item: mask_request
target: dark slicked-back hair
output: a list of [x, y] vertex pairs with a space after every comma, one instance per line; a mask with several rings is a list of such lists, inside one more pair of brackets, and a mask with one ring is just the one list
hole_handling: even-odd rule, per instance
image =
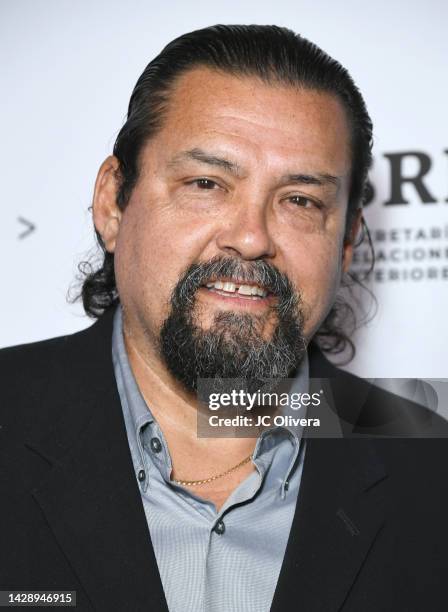
[[[372, 124], [362, 97], [347, 70], [313, 43], [285, 27], [253, 25], [217, 25], [182, 35], [168, 44], [156, 58], [149, 63], [138, 80], [130, 99], [127, 118], [116, 139], [113, 151], [119, 162], [117, 204], [121, 210], [125, 209], [139, 176], [139, 160], [143, 147], [161, 127], [176, 79], [192, 68], [204, 66], [230, 75], [256, 77], [271, 85], [278, 84], [326, 92], [337, 97], [345, 109], [351, 132], [351, 180], [346, 227], [348, 236], [357, 211], [362, 206], [368, 170], [371, 164]], [[119, 300], [114, 273], [114, 255], [106, 251], [101, 236], [96, 232], [97, 240], [102, 251], [101, 265], [95, 269], [86, 262], [80, 265], [83, 281], [80, 296], [88, 316], [97, 317]], [[317, 334], [323, 349], [332, 352], [340, 352], [349, 344], [353, 347], [341, 323], [352, 311], [348, 304], [337, 300]]]

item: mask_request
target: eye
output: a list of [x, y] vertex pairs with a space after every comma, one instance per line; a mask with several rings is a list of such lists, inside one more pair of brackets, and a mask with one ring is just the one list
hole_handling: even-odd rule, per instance
[[199, 189], [208, 190], [212, 190], [216, 187], [218, 187], [218, 184], [214, 181], [210, 179], [204, 178], [200, 178], [189, 182], [188, 184], [192, 184], [197, 186]]
[[319, 204], [315, 201], [305, 196], [297, 195], [293, 196], [291, 196], [287, 198], [289, 202], [293, 203], [294, 204], [299, 207], [306, 208], [310, 208], [315, 207], [320, 208]]

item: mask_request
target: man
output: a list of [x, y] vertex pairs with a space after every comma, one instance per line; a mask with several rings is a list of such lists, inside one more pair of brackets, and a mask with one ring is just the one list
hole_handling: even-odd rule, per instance
[[[448, 602], [442, 582], [446, 537], [445, 440], [402, 440], [398, 436], [443, 436], [445, 424], [422, 408], [394, 397], [332, 367], [315, 343], [337, 350], [348, 341], [338, 325], [337, 292], [350, 263], [361, 220], [363, 191], [371, 157], [371, 123], [361, 96], [345, 69], [308, 41], [283, 28], [267, 26], [216, 26], [182, 36], [169, 44], [145, 70], [132, 93], [127, 121], [119, 134], [113, 152], [99, 169], [93, 200], [93, 219], [104, 257], [100, 269], [88, 273], [81, 292], [86, 312], [99, 318], [92, 327], [76, 334], [2, 351], [2, 539], [1, 589], [76, 591], [79, 610], [255, 611], [292, 610], [316, 611], [445, 610]], [[329, 379], [339, 435], [324, 440], [295, 425], [263, 427], [256, 435], [197, 435], [204, 413], [197, 393], [202, 379], [259, 381], [291, 377], [295, 391], [307, 394], [315, 378]]]

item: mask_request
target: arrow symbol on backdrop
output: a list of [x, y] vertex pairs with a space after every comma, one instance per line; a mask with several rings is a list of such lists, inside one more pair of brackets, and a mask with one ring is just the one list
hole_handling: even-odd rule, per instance
[[22, 239], [30, 235], [36, 228], [36, 226], [31, 222], [22, 217], [19, 216], [17, 219], [19, 222], [26, 226], [26, 230], [19, 234], [17, 238]]

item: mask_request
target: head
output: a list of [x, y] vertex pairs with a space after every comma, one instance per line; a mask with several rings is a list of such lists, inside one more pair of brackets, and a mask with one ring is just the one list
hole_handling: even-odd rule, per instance
[[95, 188], [93, 210], [97, 238], [105, 256], [101, 267], [86, 277], [82, 294], [86, 311], [96, 317], [118, 300], [122, 303], [127, 325], [161, 356], [173, 374], [189, 388], [192, 377], [235, 374], [285, 376], [298, 365], [308, 342], [314, 337], [326, 337], [328, 349], [344, 348], [345, 337], [337, 325], [336, 295], [350, 264], [355, 239], [360, 223], [364, 189], [371, 158], [372, 127], [362, 97], [346, 70], [309, 41], [284, 28], [269, 26], [216, 26], [187, 34], [170, 43], [144, 70], [131, 96], [127, 120], [116, 140], [113, 153], [101, 166]]

